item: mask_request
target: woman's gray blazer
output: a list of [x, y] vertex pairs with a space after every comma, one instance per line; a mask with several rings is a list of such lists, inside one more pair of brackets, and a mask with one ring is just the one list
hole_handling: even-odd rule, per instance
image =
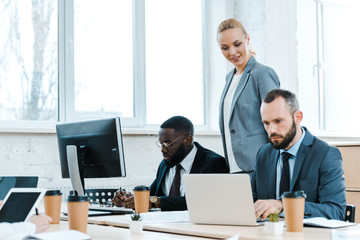
[[[235, 92], [231, 108], [231, 112], [230, 121], [228, 126], [230, 130], [232, 145], [234, 156], [238, 166], [244, 171], [254, 171], [256, 155], [261, 146], [268, 142], [268, 137], [261, 120], [260, 112], [260, 108], [262, 100], [269, 91], [275, 88], [280, 88], [280, 83], [279, 78], [273, 69], [257, 62], [255, 58], [252, 55], [245, 68], [238, 86]], [[226, 75], [226, 82], [220, 101], [220, 118], [219, 122], [224, 150], [225, 158], [228, 164], [227, 147], [225, 143], [223, 106], [225, 97], [233, 77], [236, 72], [236, 68]]]

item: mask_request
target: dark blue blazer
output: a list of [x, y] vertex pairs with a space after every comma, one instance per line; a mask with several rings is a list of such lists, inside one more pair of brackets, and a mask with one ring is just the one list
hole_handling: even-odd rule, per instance
[[[212, 151], [204, 148], [196, 142], [194, 143], [197, 148], [197, 152], [191, 169], [189, 174], [198, 173], [229, 173], [229, 169], [223, 157]], [[157, 171], [156, 178], [150, 187], [150, 196], [161, 196], [161, 210], [165, 211], [186, 210], [187, 208], [185, 197], [172, 197], [166, 196], [162, 190], [162, 184], [164, 184], [166, 174], [169, 170], [163, 159], [159, 166]]]
[[[290, 189], [291, 191], [304, 190], [307, 196], [305, 204], [305, 216], [318, 217], [324, 217], [330, 219], [337, 219], [344, 220], [346, 203], [345, 180], [341, 154], [338, 149], [315, 137], [305, 128], [306, 134], [301, 144], [296, 157]], [[254, 201], [261, 199], [276, 199], [276, 170], [277, 160], [279, 156], [279, 150], [274, 149], [269, 142], [261, 148], [257, 155], [256, 169], [252, 174], [252, 186]]]

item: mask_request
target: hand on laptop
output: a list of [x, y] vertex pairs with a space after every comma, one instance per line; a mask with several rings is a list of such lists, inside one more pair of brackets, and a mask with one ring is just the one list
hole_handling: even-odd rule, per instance
[[124, 205], [126, 208], [125, 201], [129, 198], [133, 198], [131, 193], [129, 191], [127, 194], [125, 189], [121, 189], [123, 190], [118, 190], [115, 194], [114, 199], [113, 197], [112, 202], [115, 206], [119, 207], [123, 207]]
[[36, 233], [39, 233], [44, 232], [49, 228], [50, 224], [51, 220], [52, 221], [51, 217], [50, 217], [46, 215], [32, 215], [28, 221], [34, 223], [36, 227]]
[[279, 213], [281, 212], [283, 208], [282, 201], [273, 199], [269, 199], [271, 200], [257, 200], [254, 205], [256, 216], [256, 218], [261, 218], [261, 220], [265, 220], [271, 213]]

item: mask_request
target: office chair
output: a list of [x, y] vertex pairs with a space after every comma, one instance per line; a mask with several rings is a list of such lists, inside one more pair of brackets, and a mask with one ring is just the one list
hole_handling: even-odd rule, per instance
[[345, 217], [345, 221], [348, 222], [355, 222], [355, 205], [353, 205], [347, 204], [346, 206]]
[[120, 189], [86, 189], [85, 192], [85, 196], [86, 194], [89, 198], [89, 203], [91, 204], [110, 205], [111, 205], [111, 201], [114, 196], [115, 192]]
[[36, 188], [38, 183], [38, 177], [36, 176], [3, 176], [5, 177], [0, 177], [0, 200], [4, 199], [4, 198], [11, 188]]

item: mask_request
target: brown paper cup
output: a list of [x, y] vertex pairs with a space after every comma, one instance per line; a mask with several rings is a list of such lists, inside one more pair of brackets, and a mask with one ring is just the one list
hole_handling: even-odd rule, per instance
[[69, 196], [67, 205], [68, 209], [68, 213], [69, 229], [77, 230], [86, 233], [87, 231], [88, 212], [89, 206], [89, 198], [86, 196]]
[[59, 224], [60, 218], [61, 204], [61, 200], [62, 198], [60, 190], [50, 190], [46, 192], [44, 198], [44, 202], [45, 214], [51, 217], [52, 219], [51, 225], [52, 224]]
[[305, 198], [306, 196], [303, 191], [299, 191], [295, 192], [285, 192], [283, 195], [282, 199], [284, 211], [285, 222], [286, 226], [286, 230], [290, 232], [302, 232], [303, 228], [304, 208], [305, 202]]
[[149, 203], [150, 193], [150, 188], [145, 186], [138, 186], [133, 189], [134, 193], [135, 212], [138, 213], [148, 212], [150, 207], [150, 201]]

